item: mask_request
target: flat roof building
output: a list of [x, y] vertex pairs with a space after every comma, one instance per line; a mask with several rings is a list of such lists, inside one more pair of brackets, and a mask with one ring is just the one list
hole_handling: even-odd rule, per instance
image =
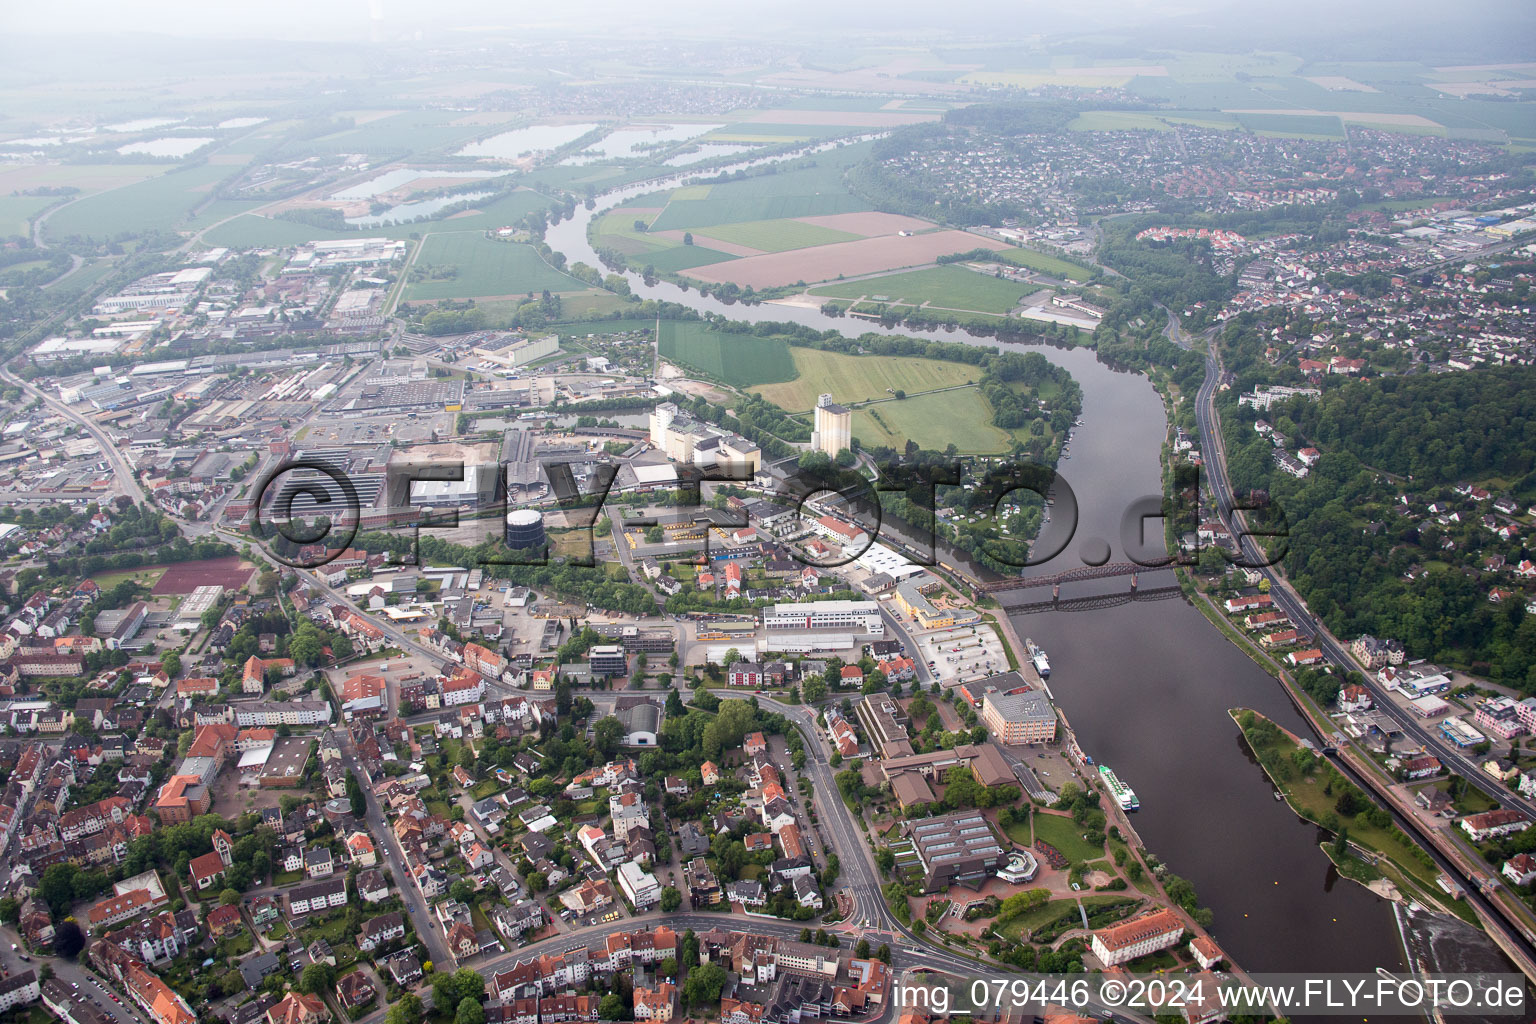
[[924, 869], [924, 890], [930, 892], [956, 884], [978, 886], [1006, 863], [1006, 854], [985, 818], [977, 811], [967, 811], [909, 823], [907, 829], [917, 855]]

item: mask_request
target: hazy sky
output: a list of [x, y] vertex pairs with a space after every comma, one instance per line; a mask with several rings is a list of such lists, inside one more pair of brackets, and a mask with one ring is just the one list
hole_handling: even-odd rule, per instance
[[1342, 59], [1413, 60], [1453, 54], [1474, 58], [1482, 51], [1501, 60], [1536, 60], [1536, 3], [1526, 0], [1233, 0], [899, 0], [726, 0], [564, 0], [556, 4], [535, 4], [522, 0], [264, 0], [256, 4], [227, 0], [10, 0], [0, 14], [0, 61], [11, 45], [28, 52], [23, 36], [152, 33], [174, 36], [363, 43], [369, 40], [492, 41], [530, 31], [580, 33], [639, 40], [674, 35], [733, 37], [746, 46], [758, 41], [838, 45], [850, 41], [942, 44], [960, 39], [1003, 45], [1088, 34], [1116, 37], [1127, 46], [1234, 51], [1273, 49]]

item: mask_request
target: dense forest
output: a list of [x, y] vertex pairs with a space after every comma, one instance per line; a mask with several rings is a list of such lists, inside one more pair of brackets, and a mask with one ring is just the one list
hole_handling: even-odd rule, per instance
[[1366, 464], [1421, 484], [1500, 478], [1518, 492], [1536, 487], [1536, 479], [1530, 475], [1536, 466], [1536, 367], [1506, 367], [1442, 375], [1399, 377], [1353, 382], [1325, 393], [1316, 403], [1298, 403], [1289, 412], [1297, 430], [1319, 449], [1346, 449]]
[[[1511, 564], [1532, 555], [1522, 538], [1505, 541], [1479, 523], [1488, 509], [1454, 493], [1451, 484], [1463, 480], [1492, 484], [1526, 497], [1535, 487], [1531, 385], [1536, 384], [1536, 368], [1500, 368], [1454, 374], [1353, 382], [1311, 402], [1295, 400], [1266, 414], [1294, 448], [1309, 443], [1324, 453], [1307, 478], [1298, 481], [1274, 467], [1272, 444], [1253, 430], [1255, 411], [1229, 406], [1222, 410], [1233, 486], [1238, 489], [1266, 488], [1289, 526], [1281, 566], [1307, 603], [1345, 641], [1363, 633], [1400, 639], [1412, 655], [1449, 663], [1536, 694], [1536, 616], [1525, 612], [1525, 598], [1491, 603], [1487, 592], [1500, 578], [1480, 571], [1483, 560], [1497, 554]], [[1423, 511], [1434, 500], [1457, 510], [1461, 521], [1443, 524]], [[1400, 496], [1407, 494], [1412, 515], [1401, 514]]]

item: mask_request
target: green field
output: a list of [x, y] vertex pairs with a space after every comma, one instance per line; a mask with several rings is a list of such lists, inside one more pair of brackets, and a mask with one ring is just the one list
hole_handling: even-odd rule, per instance
[[1049, 275], [1081, 281], [1087, 280], [1093, 275], [1093, 271], [1086, 267], [1059, 257], [1027, 248], [1015, 246], [998, 252], [994, 255], [1001, 261], [1028, 268]]
[[810, 294], [847, 299], [865, 298], [869, 301], [912, 306], [927, 304], [942, 308], [998, 314], [1005, 314], [1014, 308], [1023, 294], [1036, 290], [1034, 286], [1007, 281], [956, 266], [941, 266], [921, 270], [814, 288]]
[[245, 214], [204, 233], [203, 238], [209, 245], [244, 248], [279, 247], [297, 245], [308, 241], [325, 240], [362, 236], [356, 231], [330, 229], [253, 214]]
[[754, 335], [725, 333], [699, 323], [663, 321], [658, 344], [661, 357], [700, 372], [712, 378], [737, 387], [787, 380], [797, 371], [787, 344], [782, 338], [761, 338]]
[[726, 223], [761, 221], [866, 211], [869, 204], [847, 193], [816, 195], [749, 196], [672, 201], [652, 225], [654, 230], [700, 230]]
[[[546, 209], [553, 205], [553, 199], [539, 192], [528, 189], [519, 189], [506, 195], [490, 200], [484, 204], [434, 223], [442, 226], [431, 229], [445, 231], [488, 230], [516, 224], [528, 213], [535, 210]], [[413, 225], [411, 229], [420, 230], [422, 225]]]
[[203, 164], [171, 172], [130, 185], [83, 199], [62, 208], [47, 220], [46, 233], [49, 238], [60, 239], [76, 236], [107, 240], [120, 234], [158, 230], [169, 231], [176, 229], [196, 205], [206, 199], [212, 186], [239, 170], [236, 166]]
[[1339, 118], [1333, 116], [1276, 114], [1237, 114], [1239, 124], [1251, 131], [1296, 136], [1332, 138], [1344, 137], [1344, 130]]
[[530, 245], [491, 241], [478, 231], [433, 233], [425, 238], [412, 270], [456, 268], [456, 275], [447, 278], [414, 280], [406, 287], [406, 301], [516, 296], [547, 289], [557, 292], [584, 291], [588, 285], [547, 265]]
[[698, 233], [712, 238], [769, 252], [776, 252], [827, 244], [857, 240], [863, 236], [793, 220], [766, 220], [714, 225], [703, 229]]
[[11, 235], [30, 236], [30, 218], [51, 204], [61, 201], [61, 197], [47, 196], [8, 196], [0, 196], [0, 237]]
[[662, 272], [676, 272], [700, 266], [715, 264], [739, 258], [704, 246], [697, 245], [689, 246], [679, 245], [672, 248], [655, 251], [635, 257], [631, 265], [643, 269], [647, 264]]
[[1043, 840], [1053, 846], [1073, 863], [1082, 863], [1102, 857], [1104, 853], [1103, 845], [1095, 847], [1081, 838], [1084, 829], [1069, 817], [1037, 812], [1033, 817], [1033, 834], [1035, 839]]
[[910, 394], [967, 383], [981, 378], [981, 368], [966, 364], [909, 357], [882, 357], [849, 355], [817, 349], [796, 347], [792, 349], [793, 372], [776, 379], [784, 383], [771, 383], [751, 388], [759, 395], [791, 412], [807, 411], [813, 408], [820, 393], [831, 393], [838, 403], [850, 404], [891, 397], [890, 390], [901, 390]]
[[962, 454], [988, 454], [1008, 451], [1013, 439], [1011, 433], [991, 424], [993, 409], [976, 388], [966, 388], [877, 403], [853, 410], [852, 432], [863, 446], [888, 446], [900, 450], [910, 438], [925, 448], [941, 450], [951, 443]]

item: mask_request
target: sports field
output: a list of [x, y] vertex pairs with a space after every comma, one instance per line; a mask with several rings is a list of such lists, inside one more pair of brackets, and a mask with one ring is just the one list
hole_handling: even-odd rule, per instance
[[964, 388], [869, 405], [855, 410], [853, 414], [852, 432], [864, 446], [886, 445], [900, 450], [910, 438], [924, 448], [940, 450], [953, 443], [959, 452], [969, 454], [987, 454], [1007, 451], [1012, 441], [1010, 433], [991, 424], [992, 408], [976, 388]]
[[[422, 279], [412, 281], [406, 288], [406, 301], [475, 298], [521, 295], [546, 289], [556, 292], [584, 291], [588, 285], [547, 265], [530, 245], [491, 241], [478, 231], [433, 233], [423, 240], [421, 252], [412, 266], [412, 273], [427, 271]], [[430, 272], [451, 269], [455, 272], [450, 277], [430, 278]]]
[[662, 358], [702, 373], [712, 378], [737, 387], [747, 387], [756, 384], [789, 380], [796, 370], [788, 344], [781, 338], [763, 338], [748, 334], [736, 334], [719, 331], [699, 323], [664, 321], [660, 325], [659, 352]]
[[941, 266], [921, 270], [820, 287], [810, 290], [813, 295], [914, 306], [929, 305], [940, 308], [1006, 315], [1026, 292], [1035, 290], [1035, 286], [1004, 280], [956, 266]]
[[791, 412], [811, 411], [821, 393], [831, 393], [838, 403], [849, 404], [890, 397], [890, 390], [900, 390], [909, 394], [966, 383], [980, 379], [982, 369], [967, 364], [908, 357], [856, 356], [810, 348], [790, 348], [794, 376], [776, 378], [784, 383], [754, 382], [763, 385], [750, 388], [766, 399]]

